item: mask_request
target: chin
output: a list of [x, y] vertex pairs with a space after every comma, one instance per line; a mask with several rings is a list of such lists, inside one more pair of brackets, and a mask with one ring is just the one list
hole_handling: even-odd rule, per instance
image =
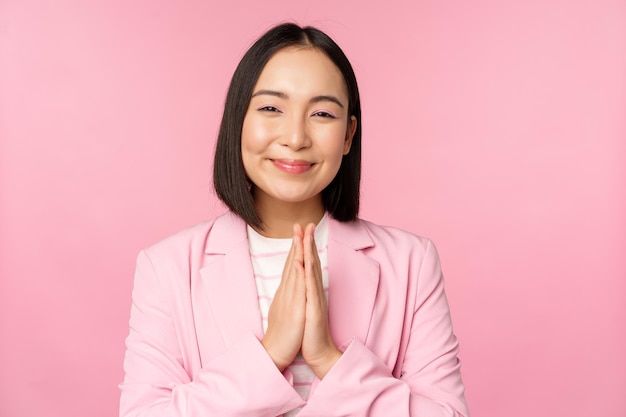
[[319, 193], [304, 194], [300, 193], [277, 193], [273, 195], [274, 199], [283, 203], [287, 203], [294, 204], [307, 202], [315, 199], [319, 197], [321, 201], [321, 192]]
[[275, 199], [283, 203], [288, 203], [293, 204], [302, 203], [311, 200], [312, 197], [308, 196], [304, 197], [300, 196], [279, 196]]

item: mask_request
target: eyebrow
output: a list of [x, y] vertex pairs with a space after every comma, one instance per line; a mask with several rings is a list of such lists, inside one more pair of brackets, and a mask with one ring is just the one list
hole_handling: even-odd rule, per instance
[[[344, 109], [344, 106], [339, 99], [333, 96], [329, 95], [321, 95], [313, 97], [308, 101], [311, 103], [317, 103], [327, 101], [335, 103]], [[290, 97], [286, 94], [278, 91], [262, 89], [252, 94], [251, 98], [261, 95], [268, 95], [277, 97], [283, 99], [287, 99]]]

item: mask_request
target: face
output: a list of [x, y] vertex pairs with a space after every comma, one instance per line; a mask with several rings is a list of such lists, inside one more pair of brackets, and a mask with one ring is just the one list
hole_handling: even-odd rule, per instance
[[291, 47], [280, 50], [267, 62], [255, 86], [242, 128], [241, 150], [245, 172], [255, 186], [254, 195], [255, 201], [291, 203], [318, 201], [321, 207], [321, 191], [332, 181], [339, 169], [343, 156], [349, 152], [356, 125], [356, 119], [348, 114], [348, 93], [342, 74], [330, 59], [322, 52], [313, 48]]

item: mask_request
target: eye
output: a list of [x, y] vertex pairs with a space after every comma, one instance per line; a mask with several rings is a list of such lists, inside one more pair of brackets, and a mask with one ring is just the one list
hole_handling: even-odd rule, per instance
[[259, 111], [270, 112], [279, 112], [281, 111], [277, 108], [273, 106], [264, 106], [258, 109]]
[[325, 111], [319, 111], [315, 113], [312, 115], [314, 116], [325, 118], [332, 118], [332, 119], [336, 118], [335, 115]]

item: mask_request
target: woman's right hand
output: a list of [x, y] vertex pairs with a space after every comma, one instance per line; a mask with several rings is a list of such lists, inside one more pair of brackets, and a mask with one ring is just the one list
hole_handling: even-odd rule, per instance
[[306, 299], [306, 290], [304, 264], [304, 253], [303, 244], [304, 232], [301, 225], [295, 224], [293, 242], [284, 268], [281, 281], [269, 309], [267, 330], [263, 339], [262, 344], [275, 364], [281, 372], [292, 362], [300, 350], [304, 334]]

